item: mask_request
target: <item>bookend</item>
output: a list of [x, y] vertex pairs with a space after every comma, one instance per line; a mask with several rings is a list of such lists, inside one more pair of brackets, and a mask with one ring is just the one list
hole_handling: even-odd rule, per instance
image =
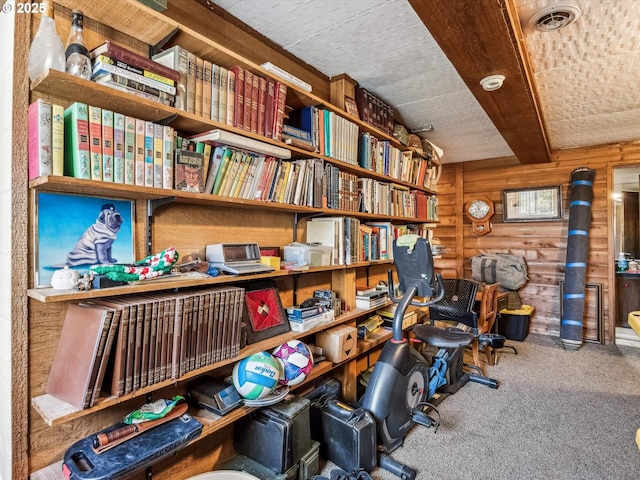
[[255, 343], [274, 336], [289, 332], [290, 328], [285, 311], [282, 305], [277, 286], [275, 281], [271, 280], [248, 283], [245, 287], [245, 300], [243, 316], [243, 320], [246, 326], [246, 340], [247, 344]]

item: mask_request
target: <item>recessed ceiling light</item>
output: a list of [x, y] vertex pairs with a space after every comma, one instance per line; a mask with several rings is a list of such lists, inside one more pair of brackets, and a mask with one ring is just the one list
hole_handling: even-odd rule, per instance
[[481, 85], [485, 91], [494, 91], [500, 89], [503, 85], [505, 79], [504, 75], [497, 74], [493, 75], [490, 75], [480, 80]]
[[567, 26], [575, 22], [581, 16], [581, 11], [578, 7], [569, 5], [558, 5], [545, 8], [532, 15], [528, 23], [529, 28], [535, 28], [544, 32], [554, 31]]

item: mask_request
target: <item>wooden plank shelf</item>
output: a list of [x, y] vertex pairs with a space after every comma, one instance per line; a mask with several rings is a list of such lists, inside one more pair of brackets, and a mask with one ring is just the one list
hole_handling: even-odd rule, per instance
[[289, 332], [249, 345], [242, 349], [237, 357], [228, 359], [191, 371], [177, 379], [170, 379], [137, 390], [119, 397], [111, 396], [99, 398], [97, 404], [90, 408], [80, 409], [49, 394], [44, 394], [33, 398], [31, 404], [49, 426], [59, 425], [88, 415], [135, 398], [143, 397], [148, 394], [166, 387], [170, 387], [234, 363], [245, 357], [264, 350], [270, 350], [287, 341], [304, 338], [322, 330], [351, 321], [373, 310], [353, 309], [330, 322], [322, 323], [304, 332]]

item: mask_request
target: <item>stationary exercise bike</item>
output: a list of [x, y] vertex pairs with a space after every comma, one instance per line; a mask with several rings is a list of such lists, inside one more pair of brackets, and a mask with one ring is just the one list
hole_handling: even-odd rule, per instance
[[[446, 371], [438, 384], [434, 385], [434, 379], [431, 373], [434, 364], [421, 355], [403, 334], [402, 323], [404, 315], [409, 305], [423, 307], [432, 305], [443, 299], [444, 287], [440, 274], [434, 274], [433, 260], [430, 245], [425, 239], [412, 235], [405, 235], [394, 241], [393, 252], [402, 298], [396, 298], [393, 291], [393, 275], [389, 269], [389, 298], [398, 305], [395, 311], [393, 321], [393, 336], [384, 346], [380, 356], [376, 362], [361, 403], [362, 407], [371, 413], [376, 420], [377, 440], [379, 453], [378, 465], [405, 480], [413, 480], [417, 471], [392, 459], [387, 455], [402, 445], [406, 433], [415, 423], [428, 427], [438, 427], [439, 422], [424, 411], [436, 386], [449, 393], [454, 393], [469, 380], [468, 374], [462, 372], [462, 358], [464, 347], [471, 344], [474, 338], [472, 333], [443, 329], [429, 325], [417, 325], [412, 329], [417, 340], [438, 349], [437, 359]], [[419, 301], [414, 297], [424, 297], [427, 301]]]

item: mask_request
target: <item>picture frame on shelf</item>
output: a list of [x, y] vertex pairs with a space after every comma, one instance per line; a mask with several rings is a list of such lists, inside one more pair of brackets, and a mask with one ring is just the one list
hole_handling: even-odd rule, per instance
[[357, 105], [356, 100], [348, 96], [344, 97], [345, 110], [348, 114], [354, 117], [359, 118], [359, 114]]
[[91, 265], [103, 263], [133, 263], [135, 259], [134, 224], [135, 216], [133, 200], [103, 197], [94, 197], [64, 193], [36, 192], [35, 199], [35, 222], [34, 248], [35, 262], [34, 283], [37, 288], [50, 287], [54, 272], [67, 266], [78, 271], [79, 275], [88, 273]]
[[251, 344], [278, 335], [289, 332], [290, 328], [286, 313], [283, 307], [275, 281], [270, 280], [249, 283], [245, 287], [245, 292], [244, 319], [246, 335], [246, 343]]
[[562, 190], [561, 185], [524, 188], [503, 190], [503, 222], [523, 222], [554, 221], [562, 219]]

